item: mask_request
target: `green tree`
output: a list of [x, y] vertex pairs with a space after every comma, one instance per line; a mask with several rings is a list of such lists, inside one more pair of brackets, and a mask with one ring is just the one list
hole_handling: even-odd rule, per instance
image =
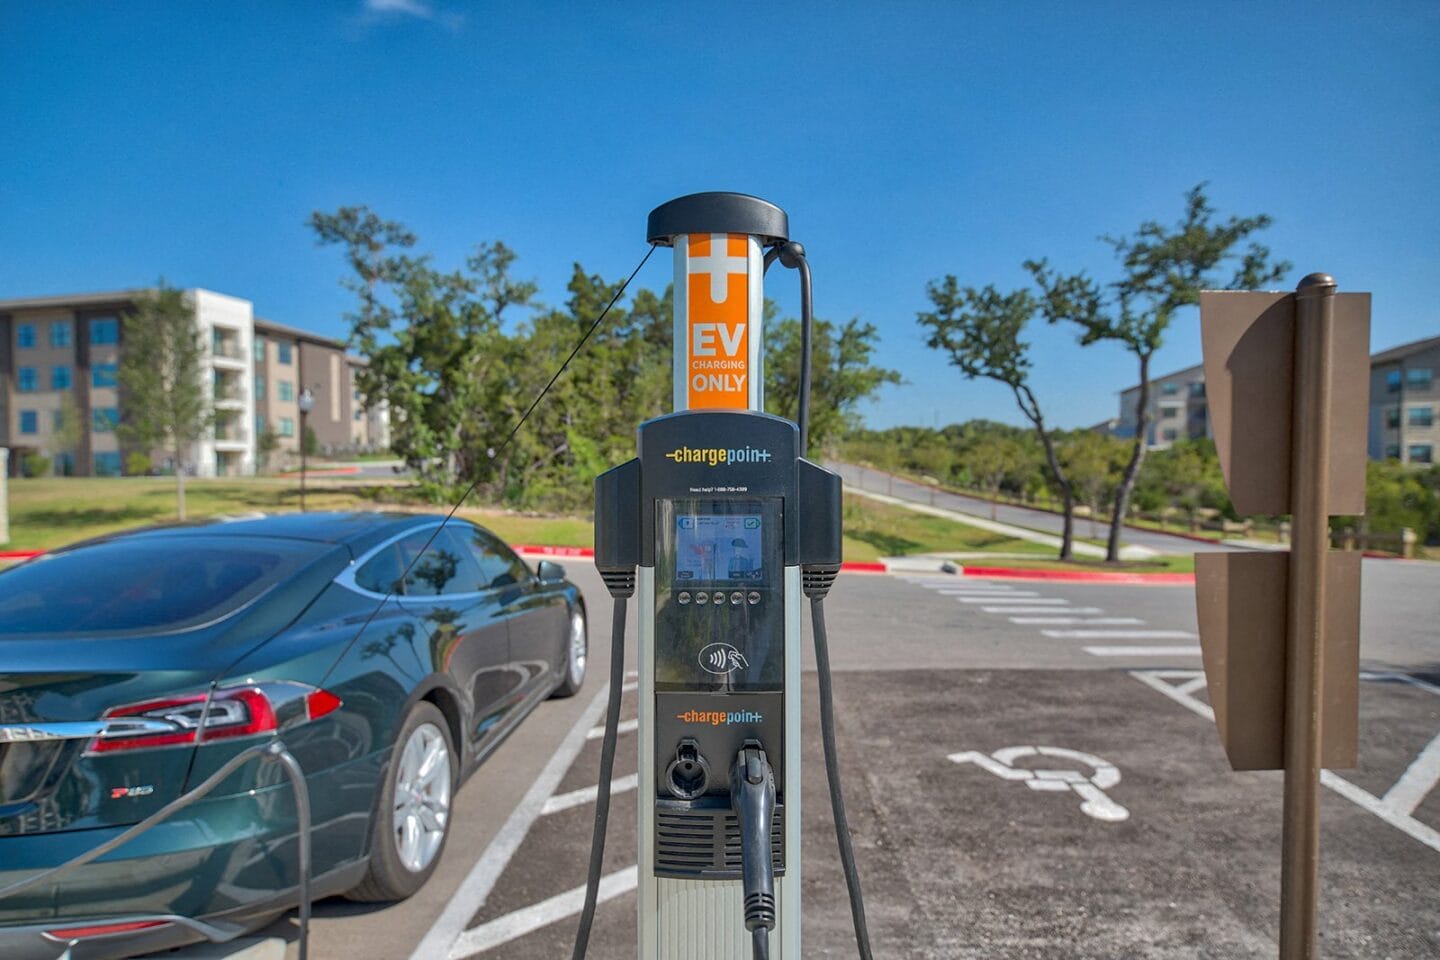
[[185, 519], [185, 456], [213, 425], [214, 417], [202, 378], [206, 364], [206, 348], [196, 321], [194, 307], [183, 292], [160, 282], [155, 290], [138, 297], [133, 309], [122, 316], [122, 348], [117, 373], [123, 413], [118, 429], [120, 442], [127, 448], [144, 452], [158, 448], [172, 452], [175, 463], [178, 518]]
[[1091, 536], [1096, 537], [1095, 520], [1101, 508], [1121, 479], [1126, 460], [1127, 444], [1112, 435], [1093, 430], [1080, 430], [1067, 435], [1059, 445], [1060, 457], [1079, 497], [1089, 510]]
[[51, 435], [50, 452], [56, 462], [65, 464], [63, 471], [66, 475], [72, 472], [85, 432], [90, 427], [83, 415], [73, 390], [67, 390], [62, 393], [54, 430]]
[[1087, 346], [1102, 341], [1116, 341], [1137, 358], [1139, 371], [1138, 424], [1130, 456], [1116, 495], [1107, 546], [1107, 561], [1118, 562], [1121, 532], [1146, 450], [1149, 424], [1149, 365], [1177, 311], [1198, 303], [1201, 289], [1257, 289], [1282, 279], [1292, 266], [1287, 261], [1272, 261], [1269, 248], [1252, 241], [1240, 249], [1251, 235], [1271, 225], [1268, 214], [1218, 221], [1201, 183], [1186, 193], [1186, 213], [1171, 227], [1147, 220], [1132, 235], [1103, 237], [1121, 263], [1121, 278], [1103, 288], [1083, 273], [1065, 275], [1052, 270], [1044, 259], [1025, 263], [1040, 289], [1043, 315], [1051, 323], [1067, 321], [1081, 327], [1080, 343]]
[[[903, 383], [900, 373], [877, 365], [871, 360], [879, 338], [877, 328], [854, 317], [841, 326], [816, 318], [812, 332], [812, 386], [807, 454], [832, 446], [845, 431], [858, 425], [860, 402], [873, 397], [883, 385]], [[768, 326], [765, 336], [765, 405], [768, 412], [798, 421], [800, 394], [802, 323], [792, 318]]]
[[271, 466], [271, 460], [280, 443], [279, 435], [267, 421], [257, 437], [256, 443], [258, 467], [261, 472], [268, 472]]
[[984, 435], [966, 451], [964, 461], [972, 477], [980, 483], [989, 496], [991, 503], [991, 520], [997, 520], [997, 504], [1000, 491], [1006, 480], [1019, 471], [1027, 459], [1022, 445], [1012, 437], [992, 432]]
[[1024, 328], [1040, 308], [1035, 298], [1025, 289], [1002, 295], [992, 284], [980, 289], [972, 287], [961, 288], [952, 274], [926, 285], [934, 310], [917, 314], [919, 323], [929, 331], [928, 346], [948, 353], [949, 360], [967, 379], [986, 378], [1008, 385], [1021, 412], [1032, 425], [1042, 445], [1051, 475], [1061, 495], [1063, 506], [1063, 528], [1060, 558], [1068, 560], [1072, 557], [1074, 492], [1057, 456], [1053, 439], [1028, 381], [1031, 366], [1028, 342], [1021, 339]]
[[407, 253], [417, 240], [407, 229], [362, 207], [345, 207], [332, 214], [315, 211], [308, 222], [321, 245], [341, 245], [353, 274], [344, 284], [357, 295], [357, 309], [348, 315], [352, 343], [370, 362], [358, 371], [357, 384], [366, 407], [385, 401], [391, 412], [392, 449], [417, 471], [433, 497], [449, 496], [456, 484], [492, 477], [489, 452], [499, 446], [520, 401], [510, 364], [524, 368], [533, 361], [515, 350], [515, 343], [501, 331], [508, 309], [529, 305], [537, 289], [533, 282], [515, 280], [510, 273], [517, 255], [502, 243], [482, 243], [467, 257], [463, 268], [446, 273], [434, 267], [430, 257]]
[[1136, 502], [1143, 507], [1159, 505], [1161, 509], [1177, 509], [1185, 515], [1192, 529], [1197, 525], [1202, 510], [1213, 510], [1233, 515], [1214, 443], [1210, 439], [1200, 438], [1193, 440], [1179, 441], [1164, 449], [1153, 452], [1146, 457], [1136, 484]]

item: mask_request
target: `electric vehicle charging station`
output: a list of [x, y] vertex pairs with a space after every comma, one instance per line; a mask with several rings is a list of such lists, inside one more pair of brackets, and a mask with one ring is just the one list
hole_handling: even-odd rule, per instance
[[[638, 426], [638, 456], [596, 480], [596, 564], [617, 604], [615, 661], [623, 657], [624, 602], [637, 596], [639, 697], [638, 956], [641, 960], [743, 960], [748, 957], [801, 958], [801, 767], [801, 606], [810, 597], [822, 677], [822, 725], [846, 873], [863, 956], [868, 946], [835, 768], [823, 619], [819, 605], [841, 567], [841, 478], [803, 458], [809, 375], [803, 370], [800, 425], [763, 412], [763, 276], [772, 261], [800, 268], [806, 337], [802, 365], [809, 366], [809, 275], [803, 248], [789, 240], [787, 214], [759, 198], [729, 192], [686, 196], [657, 207], [649, 217], [647, 240], [674, 249], [674, 411]], [[619, 696], [614, 662], [603, 769], [589, 894], [575, 955], [584, 956], [603, 841]]]

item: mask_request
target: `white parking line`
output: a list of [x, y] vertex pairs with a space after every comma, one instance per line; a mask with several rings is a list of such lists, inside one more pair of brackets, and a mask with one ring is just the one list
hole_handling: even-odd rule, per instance
[[1147, 657], [1170, 656], [1201, 656], [1201, 648], [1196, 646], [1087, 646], [1083, 648], [1087, 654], [1100, 657], [1143, 656]]
[[[565, 918], [579, 914], [584, 907], [585, 889], [583, 885], [528, 907], [515, 911], [463, 932], [448, 952], [448, 960], [461, 960], [472, 957], [519, 938]], [[602, 903], [632, 891], [638, 886], [638, 872], [635, 865], [602, 877], [598, 889], [597, 903]]]
[[[1417, 820], [1329, 770], [1321, 770], [1321, 783], [1348, 800], [1433, 850], [1440, 852], [1440, 832]], [[1214, 719], [1213, 708], [1189, 695], [1183, 688], [1190, 684], [1182, 684], [1179, 688], [1165, 681], [1183, 675], [1177, 671], [1131, 671], [1132, 676], [1212, 723]], [[1203, 672], [1198, 679], [1203, 683]]]
[[585, 745], [587, 732], [605, 709], [609, 688], [607, 683], [600, 687], [594, 698], [577, 719], [539, 775], [465, 878], [423, 939], [410, 956], [410, 960], [434, 960], [449, 953], [453, 944], [485, 901], [541, 811]]
[[[576, 807], [595, 802], [598, 796], [598, 784], [561, 794], [554, 795], [547, 800], [541, 810], [541, 815], [549, 815]], [[638, 774], [632, 774], [611, 780], [611, 796], [637, 789], [638, 785]]]
[[[638, 728], [638, 719], [622, 720], [617, 726], [617, 735], [623, 735], [636, 732]], [[602, 739], [605, 732], [605, 728], [602, 724], [594, 727], [586, 733], [586, 739], [591, 740]]]
[[1047, 630], [1041, 631], [1045, 636], [1060, 639], [1083, 639], [1102, 640], [1106, 639], [1153, 640], [1194, 640], [1198, 637], [1192, 632], [1171, 630], [1108, 630], [1077, 629], [1073, 630]]
[[1003, 603], [1013, 603], [1029, 605], [1065, 605], [1070, 602], [1064, 599], [1054, 598], [1041, 598], [1035, 595], [1024, 596], [1014, 595], [997, 596], [959, 597], [960, 602], [970, 604]]
[[1145, 622], [1139, 618], [1117, 617], [1108, 618], [1102, 617], [1090, 617], [1060, 616], [1050, 617], [1037, 616], [1033, 617], [1010, 617], [1010, 622], [1023, 625], [1072, 625], [1081, 624], [1104, 625], [1140, 625]]
[[1104, 612], [1101, 608], [1091, 607], [1061, 608], [1050, 606], [986, 606], [981, 608], [984, 612], [991, 613], [1018, 614], [1099, 614]]
[[1388, 807], [1406, 815], [1411, 815], [1440, 780], [1440, 736], [1436, 736], [1410, 765], [1400, 779], [1381, 799]]

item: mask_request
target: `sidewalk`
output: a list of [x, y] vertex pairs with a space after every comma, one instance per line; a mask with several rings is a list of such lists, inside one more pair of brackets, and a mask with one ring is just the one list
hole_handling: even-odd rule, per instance
[[[847, 492], [921, 513], [942, 518], [1001, 535], [1059, 549], [1062, 542], [1060, 537], [958, 511], [916, 503], [909, 500], [847, 486]], [[1128, 545], [1121, 548], [1120, 555], [1121, 560], [1146, 560], [1156, 557], [1158, 552], [1143, 546]], [[1105, 549], [1096, 545], [1075, 540], [1072, 545], [1074, 553], [1078, 556], [1104, 559]]]

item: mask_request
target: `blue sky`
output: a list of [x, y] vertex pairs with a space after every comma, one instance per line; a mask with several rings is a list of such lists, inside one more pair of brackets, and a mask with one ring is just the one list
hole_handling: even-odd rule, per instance
[[[518, 4], [415, 0], [327, 3], [157, 4], [0, 3], [0, 298], [144, 285], [158, 278], [247, 297], [262, 316], [343, 337], [346, 306], [337, 251], [316, 248], [303, 223], [310, 211], [363, 202], [411, 227], [442, 264], [457, 264], [474, 242], [503, 238], [552, 304], [563, 300], [572, 262], [618, 280], [643, 255], [645, 214], [665, 199], [703, 189], [753, 192], [785, 207], [814, 264], [817, 312], [832, 319], [858, 315], [881, 329], [880, 360], [907, 378], [865, 411], [872, 425], [1019, 418], [1005, 388], [964, 381], [925, 345], [915, 319], [928, 280], [952, 271], [965, 283], [1019, 286], [1028, 256], [1111, 279], [1114, 261], [1096, 236], [1179, 216], [1183, 191], [1204, 180], [1222, 214], [1269, 212], [1277, 222], [1262, 238], [1301, 272], [1329, 270], [1345, 289], [1374, 291], [1373, 346], [1379, 349], [1440, 331], [1440, 4], [1044, 4], [1040, 3]], [[1035, 389], [1053, 422], [1078, 427], [1115, 414], [1118, 390], [1134, 381], [1134, 361], [1116, 346], [1078, 347], [1070, 329], [1034, 329]], [[1155, 365], [1160, 373], [1199, 361], [1197, 317], [1179, 319]], [[655, 257], [637, 282], [660, 290], [670, 277], [667, 257]], [[793, 277], [766, 291], [794, 312]]]

